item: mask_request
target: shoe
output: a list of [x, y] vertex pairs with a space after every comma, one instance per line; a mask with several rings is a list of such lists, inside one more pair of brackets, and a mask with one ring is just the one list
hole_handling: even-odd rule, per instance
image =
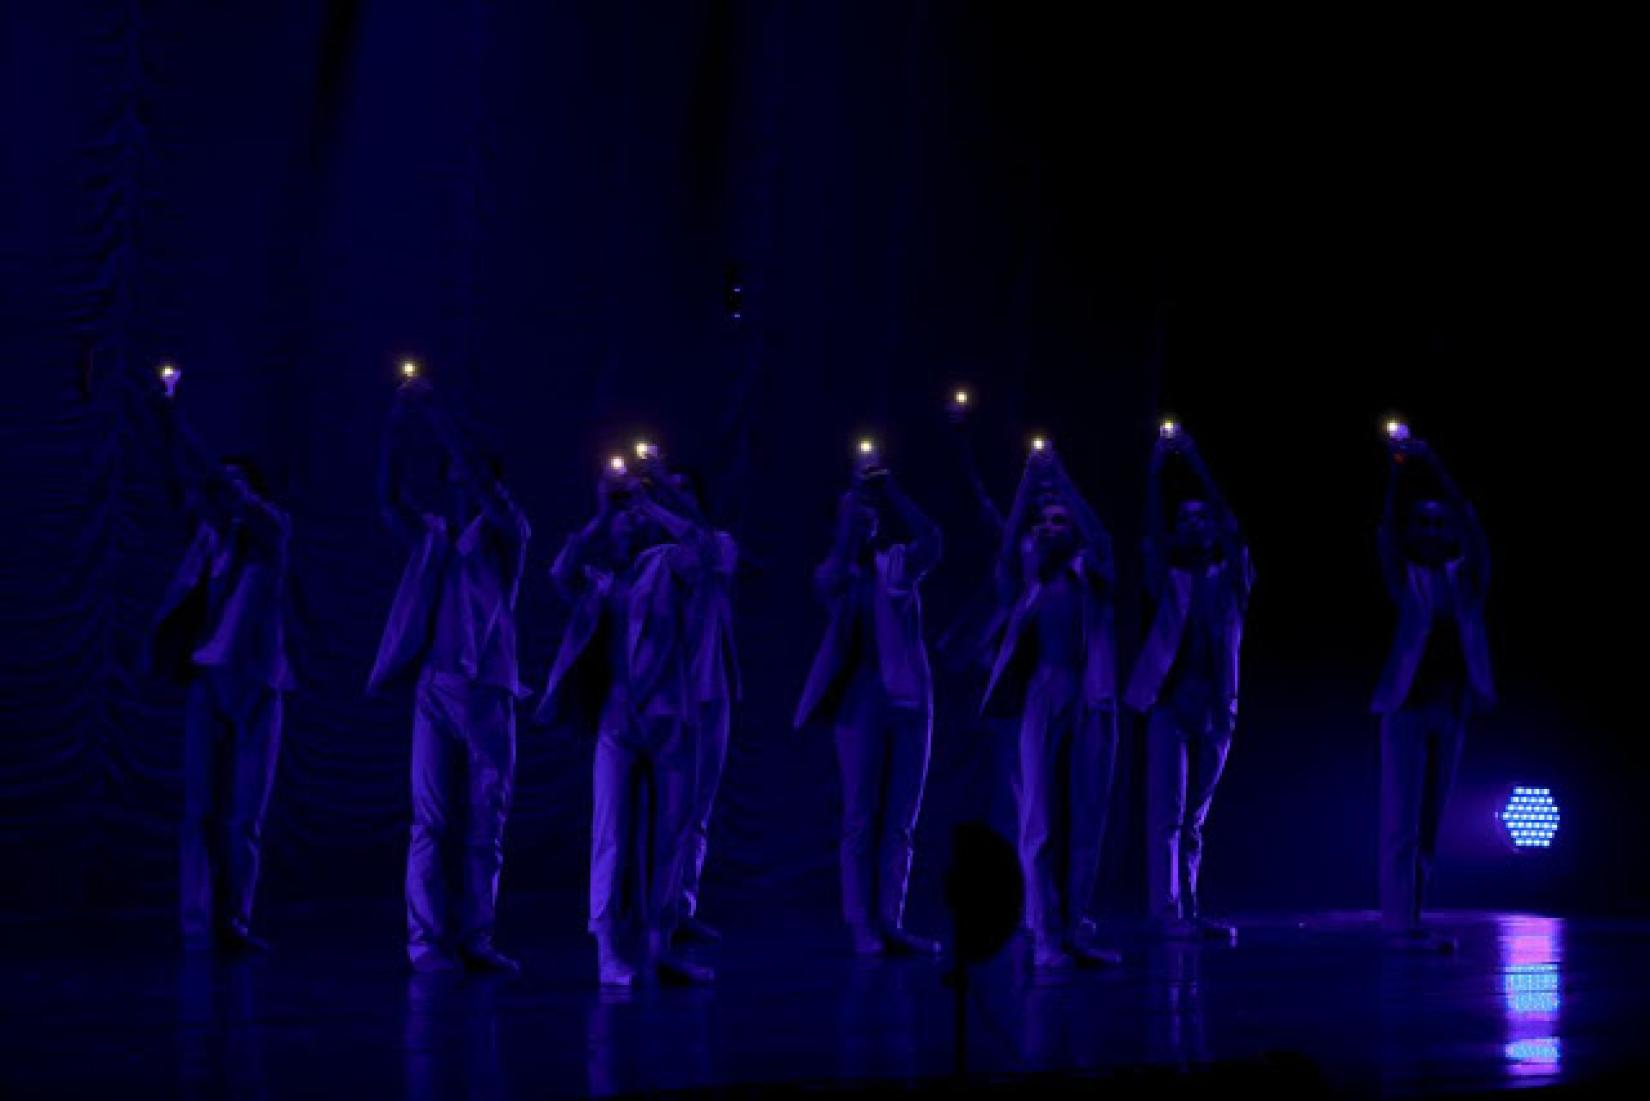
[[871, 928], [855, 926], [851, 930], [853, 949], [856, 954], [862, 956], [876, 956], [883, 955], [886, 951], [886, 944], [881, 934]]
[[652, 930], [648, 936], [648, 955], [657, 978], [663, 985], [708, 985], [714, 981], [714, 971], [710, 968], [687, 959], [672, 952], [668, 946], [669, 937], [660, 930]]
[[1123, 957], [1116, 951], [1100, 947], [1085, 938], [1074, 938], [1064, 947], [1077, 966], [1088, 968], [1117, 967], [1123, 963]]
[[611, 937], [597, 934], [597, 943], [598, 981], [601, 986], [606, 988], [631, 989], [636, 983], [637, 975], [635, 967], [619, 952]]
[[636, 985], [636, 970], [623, 960], [614, 959], [598, 962], [598, 980], [601, 988], [629, 990]]
[[1063, 945], [1052, 941], [1039, 940], [1034, 943], [1032, 961], [1034, 970], [1041, 972], [1063, 972], [1071, 970], [1076, 966], [1076, 961]]
[[521, 969], [518, 962], [500, 952], [491, 943], [484, 943], [460, 949], [459, 956], [466, 970], [474, 972], [513, 975], [519, 974]]
[[228, 955], [243, 955], [264, 954], [273, 950], [270, 942], [254, 934], [245, 926], [237, 922], [231, 922], [220, 929], [218, 935], [218, 947]]
[[662, 984], [692, 986], [709, 985], [714, 982], [715, 974], [712, 968], [670, 953], [664, 953], [654, 960], [657, 977]]
[[456, 973], [462, 970], [461, 965], [450, 955], [437, 949], [425, 949], [417, 956], [409, 956], [409, 965], [413, 971], [422, 974]]
[[718, 944], [722, 939], [722, 933], [691, 914], [682, 918], [672, 936], [673, 943], [680, 945], [697, 945], [706, 946]]
[[884, 930], [882, 936], [885, 949], [890, 955], [933, 957], [941, 955], [943, 950], [940, 942], [915, 934], [895, 925]]

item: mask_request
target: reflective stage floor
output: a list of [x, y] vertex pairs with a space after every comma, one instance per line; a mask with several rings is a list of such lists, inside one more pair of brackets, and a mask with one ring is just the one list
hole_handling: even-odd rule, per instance
[[99, 1092], [108, 1096], [541, 1096], [708, 1090], [723, 1093], [874, 1091], [1145, 1095], [1297, 1096], [1490, 1091], [1544, 1085], [1567, 1091], [1635, 1092], [1650, 1061], [1650, 925], [1495, 914], [1441, 914], [1433, 921], [1460, 939], [1455, 955], [1410, 955], [1387, 947], [1367, 914], [1263, 916], [1243, 921], [1237, 946], [1158, 945], [1125, 928], [1105, 931], [1127, 956], [1121, 969], [1034, 980], [1018, 944], [977, 970], [967, 1002], [968, 1079], [955, 1080], [953, 998], [942, 962], [858, 961], [825, 916], [726, 924], [726, 945], [706, 955], [720, 970], [713, 989], [645, 989], [624, 997], [596, 991], [591, 947], [562, 899], [512, 899], [503, 947], [519, 954], [527, 970], [516, 981], [408, 976], [399, 959], [397, 910], [385, 904], [330, 904], [271, 915], [275, 954], [235, 965], [185, 957], [174, 949], [164, 914], [97, 926], [0, 925], [0, 1097]]

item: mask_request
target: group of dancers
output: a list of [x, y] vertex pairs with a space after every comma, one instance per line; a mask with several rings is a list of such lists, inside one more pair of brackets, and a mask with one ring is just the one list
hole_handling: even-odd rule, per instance
[[[1121, 708], [1144, 716], [1148, 911], [1152, 929], [1164, 938], [1232, 940], [1234, 930], [1200, 912], [1197, 892], [1205, 821], [1231, 746], [1238, 708], [1241, 637], [1255, 573], [1238, 525], [1190, 434], [1165, 421], [1151, 453], [1143, 560], [1151, 623], [1131, 669], [1121, 676], [1113, 542], [1048, 440], [1034, 441], [1006, 516], [967, 468], [1000, 543], [989, 589], [940, 643], [979, 668], [985, 719], [1016, 728], [1019, 754], [1011, 773], [1032, 965], [1042, 971], [1117, 963], [1089, 920], [1113, 782]], [[588, 924], [602, 985], [712, 982], [712, 970], [686, 948], [720, 939], [698, 912], [708, 832], [741, 685], [732, 629], [736, 542], [707, 519], [697, 480], [646, 443], [602, 468], [593, 517], [565, 540], [549, 575], [572, 610], [533, 718], [595, 740]], [[531, 529], [493, 460], [455, 422], [431, 384], [409, 364], [384, 431], [378, 489], [384, 520], [407, 554], [367, 688], [412, 693], [411, 820], [405, 878], [408, 962], [416, 971], [518, 971], [494, 943], [495, 911], [515, 771], [517, 703], [531, 696], [518, 675], [516, 615]], [[291, 527], [248, 458], [211, 459], [177, 409], [180, 372], [168, 367], [139, 381], [195, 520], [195, 535], [163, 599], [149, 651], [154, 670], [187, 683], [180, 914], [186, 946], [235, 952], [268, 950], [251, 926], [263, 820], [277, 768], [284, 694], [294, 687], [282, 632]], [[838, 506], [835, 539], [813, 576], [826, 624], [793, 721], [833, 727], [842, 779], [841, 904], [856, 953], [939, 955], [941, 944], [905, 928], [904, 907], [932, 741], [933, 683], [919, 592], [941, 555], [942, 536], [866, 440]], [[1401, 944], [1447, 948], [1419, 919], [1443, 810], [1468, 719], [1494, 699], [1482, 610], [1489, 572], [1486, 543], [1474, 511], [1432, 449], [1395, 422], [1379, 550], [1397, 627], [1373, 702], [1383, 746], [1380, 899], [1384, 924]], [[434, 441], [440, 489], [414, 492], [412, 439]], [[1173, 462], [1189, 470], [1193, 491], [1166, 501], [1162, 473]], [[1400, 470], [1427, 472], [1426, 489], [1400, 508]]]

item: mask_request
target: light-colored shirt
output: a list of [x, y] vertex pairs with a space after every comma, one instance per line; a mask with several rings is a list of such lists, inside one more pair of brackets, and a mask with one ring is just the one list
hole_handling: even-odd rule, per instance
[[519, 509], [511, 509], [512, 528], [502, 529], [480, 514], [454, 539], [444, 518], [424, 515], [424, 532], [411, 553], [388, 618], [368, 687], [373, 691], [398, 678], [426, 669], [437, 675], [501, 689], [519, 697], [526, 695], [518, 676], [515, 610], [531, 527]]

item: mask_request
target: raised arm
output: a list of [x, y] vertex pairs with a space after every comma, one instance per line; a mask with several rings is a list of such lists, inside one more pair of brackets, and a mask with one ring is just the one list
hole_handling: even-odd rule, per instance
[[664, 529], [696, 568], [711, 569], [716, 566], [717, 554], [715, 534], [693, 496], [678, 489], [671, 479], [669, 471], [657, 452], [640, 457], [637, 477], [630, 479], [631, 489], [645, 514]]
[[714, 567], [716, 558], [716, 546], [713, 532], [699, 519], [691, 519], [665, 506], [650, 493], [644, 491], [638, 495], [639, 505], [642, 512], [666, 531], [675, 546], [671, 554], [671, 563], [679, 575], [697, 577]]
[[1487, 540], [1474, 508], [1450, 473], [1436, 450], [1423, 441], [1416, 441], [1412, 449], [1427, 462], [1460, 524], [1466, 565], [1479, 592], [1487, 590], [1490, 574], [1490, 561]]
[[268, 552], [284, 553], [290, 533], [290, 522], [285, 512], [259, 496], [243, 484], [220, 475], [208, 492], [220, 494], [231, 515], [240, 521], [255, 543]]
[[672, 479], [670, 470], [656, 450], [638, 459], [639, 486], [653, 501], [688, 524], [709, 530], [710, 524], [694, 495], [679, 488]]
[[842, 592], [852, 582], [858, 550], [863, 536], [858, 529], [858, 511], [861, 501], [861, 492], [857, 487], [848, 492], [839, 502], [837, 525], [832, 547], [824, 560], [815, 568], [813, 581], [816, 593], [822, 600], [828, 601]]
[[1020, 541], [1025, 529], [1035, 490], [1033, 465], [1029, 461], [1023, 472], [1002, 531], [998, 554], [997, 570], [1000, 582], [1016, 586], [1021, 582]]
[[582, 528], [569, 535], [551, 567], [550, 576], [558, 592], [569, 602], [576, 600], [587, 590], [589, 583], [587, 568], [598, 556], [605, 541], [605, 532], [608, 516], [606, 510], [599, 512]]
[[1096, 513], [1077, 488], [1058, 456], [1051, 456], [1050, 462], [1054, 488], [1071, 514], [1083, 544], [1082, 553], [1088, 569], [1108, 586], [1115, 582], [1115, 570], [1111, 537]]
[[1236, 530], [1236, 521], [1194, 440], [1182, 431], [1181, 435], [1184, 440], [1182, 452], [1191, 471], [1197, 479], [1205, 501], [1212, 511], [1221, 527]]
[[157, 386], [149, 388], [150, 399], [159, 416], [172, 478], [210, 521], [221, 526], [238, 519], [257, 545], [270, 552], [284, 552], [290, 526], [286, 514], [260, 496], [242, 481], [228, 477], [222, 463], [213, 460], [178, 407], [177, 389], [182, 375], [175, 372]]
[[882, 477], [882, 491], [889, 506], [905, 527], [909, 537], [906, 547], [906, 570], [913, 579], [922, 577], [937, 565], [942, 555], [943, 545], [941, 530], [897, 484], [890, 473]]
[[1176, 437], [1182, 441], [1181, 452], [1199, 483], [1206, 503], [1214, 515], [1218, 538], [1229, 562], [1242, 563], [1247, 571], [1248, 552], [1235, 517], [1222, 494], [1194, 440], [1183, 429]]
[[448, 455], [449, 461], [460, 474], [466, 488], [477, 500], [489, 524], [499, 533], [512, 540], [523, 539], [525, 522], [522, 512], [497, 479], [482, 456], [459, 428], [428, 382], [419, 380], [403, 385], [403, 390], [422, 396], [421, 406], [434, 434]]

